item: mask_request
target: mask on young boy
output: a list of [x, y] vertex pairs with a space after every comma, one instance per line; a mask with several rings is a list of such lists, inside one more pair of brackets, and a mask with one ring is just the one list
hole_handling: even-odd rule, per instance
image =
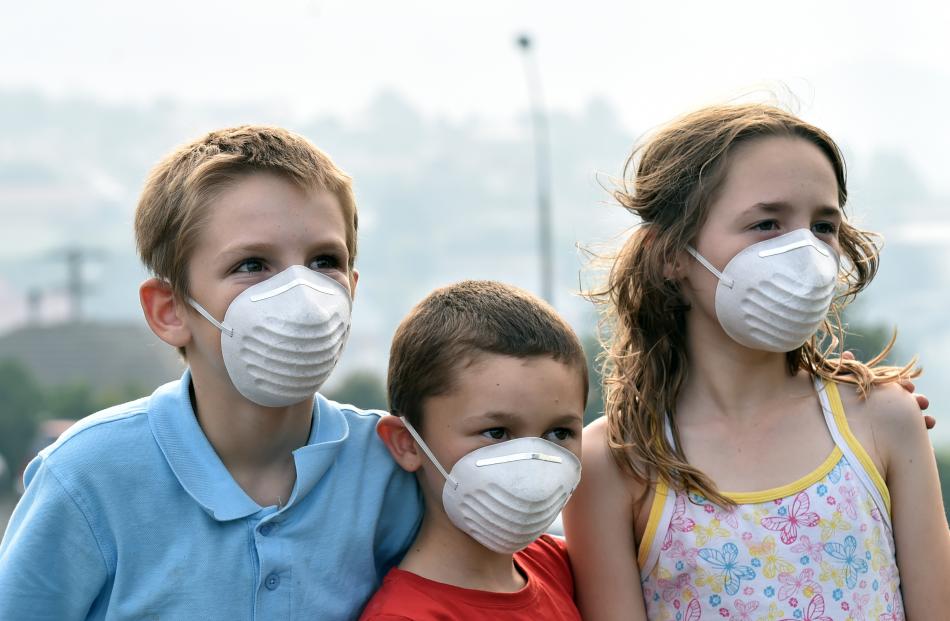
[[406, 428], [445, 479], [442, 500], [446, 514], [454, 525], [487, 548], [498, 553], [512, 554], [526, 547], [546, 531], [569, 499], [580, 480], [581, 466], [576, 456], [565, 448], [538, 437], [525, 437], [483, 447], [470, 452], [457, 461], [450, 473], [445, 470], [410, 423], [403, 417]]
[[351, 299], [348, 291], [341, 284], [325, 275], [302, 266], [293, 266], [243, 291], [231, 302], [221, 323], [217, 321], [196, 301], [189, 298], [188, 302], [222, 332], [221, 341], [223, 359], [230, 378], [236, 389], [250, 401], [266, 407], [281, 407], [300, 402], [313, 396], [330, 375], [341, 355], [350, 327]]
[[815, 334], [826, 316], [835, 293], [839, 263], [838, 255], [831, 247], [818, 239], [808, 229], [798, 229], [786, 234], [748, 246], [732, 258], [721, 273], [691, 246], [686, 249], [705, 267], [719, 279], [715, 299], [716, 315], [725, 332], [734, 340], [747, 347], [763, 351], [786, 352], [795, 350]]

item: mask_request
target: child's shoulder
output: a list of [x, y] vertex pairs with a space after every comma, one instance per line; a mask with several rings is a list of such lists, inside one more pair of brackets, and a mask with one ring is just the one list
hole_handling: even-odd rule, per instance
[[38, 455], [45, 461], [56, 463], [67, 463], [78, 458], [87, 459], [100, 459], [136, 445], [144, 433], [150, 435], [147, 419], [148, 409], [148, 397], [114, 406], [82, 418], [62, 433], [56, 441], [42, 450]]
[[[640, 497], [648, 485], [639, 477], [630, 476], [621, 466], [614, 449], [610, 446], [610, 433], [607, 416], [602, 416], [584, 427], [582, 461], [584, 476], [581, 484], [593, 482], [599, 487], [609, 490], [611, 494], [619, 492], [630, 498]], [[634, 459], [634, 455], [627, 453], [627, 459]]]
[[866, 395], [862, 395], [858, 387], [848, 383], [838, 383], [837, 387], [844, 411], [849, 421], [863, 419], [880, 428], [895, 432], [911, 430], [924, 425], [921, 411], [914, 396], [896, 382], [873, 385]]
[[873, 385], [866, 395], [862, 394], [858, 387], [849, 383], [838, 383], [837, 387], [846, 419], [851, 432], [885, 471], [891, 456], [910, 438], [925, 431], [924, 419], [914, 396], [895, 382]]

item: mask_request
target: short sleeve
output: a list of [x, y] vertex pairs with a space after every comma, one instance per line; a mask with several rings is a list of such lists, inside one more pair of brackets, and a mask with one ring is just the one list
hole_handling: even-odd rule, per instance
[[386, 488], [374, 542], [377, 576], [380, 582], [388, 571], [398, 564], [416, 536], [422, 517], [423, 507], [421, 492], [413, 475], [396, 467]]
[[14, 511], [0, 546], [0, 619], [67, 621], [85, 619], [104, 587], [109, 573], [102, 553], [86, 516], [47, 464], [39, 456], [28, 468], [26, 491]]

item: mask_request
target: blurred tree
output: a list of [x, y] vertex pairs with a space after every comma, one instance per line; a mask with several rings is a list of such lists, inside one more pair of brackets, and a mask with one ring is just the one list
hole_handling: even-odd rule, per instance
[[[844, 342], [844, 348], [852, 352], [858, 360], [867, 361], [881, 352], [891, 340], [893, 330], [883, 324], [865, 322], [854, 317], [858, 314], [851, 310], [846, 310], [842, 317], [842, 322], [845, 331]], [[895, 346], [886, 358], [887, 364], [900, 364], [900, 358]]]
[[11, 471], [16, 472], [24, 458], [36, 428], [39, 412], [43, 409], [45, 399], [41, 389], [26, 368], [13, 360], [2, 360], [0, 364], [0, 452], [5, 458]]
[[327, 398], [343, 403], [351, 404], [364, 409], [374, 409], [387, 410], [387, 396], [383, 380], [375, 373], [371, 371], [355, 371], [346, 376], [335, 389], [326, 393]]

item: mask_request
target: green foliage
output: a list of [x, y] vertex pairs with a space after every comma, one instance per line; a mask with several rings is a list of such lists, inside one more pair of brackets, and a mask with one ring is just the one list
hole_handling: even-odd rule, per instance
[[40, 412], [44, 404], [44, 394], [28, 371], [16, 362], [4, 359], [0, 364], [0, 452], [5, 458], [11, 471], [16, 472], [25, 456], [28, 447], [32, 439]]
[[374, 409], [387, 410], [387, 396], [384, 382], [377, 374], [370, 371], [355, 371], [345, 377], [337, 387], [331, 391], [324, 393], [327, 398], [343, 403], [351, 404], [363, 409]]
[[48, 387], [41, 386], [25, 366], [14, 360], [1, 360], [0, 365], [0, 453], [6, 460], [14, 474], [27, 456], [40, 421], [52, 419], [66, 419], [77, 420], [104, 408], [137, 398], [143, 395], [139, 387], [132, 385], [109, 387], [96, 391], [88, 384], [76, 384]]

